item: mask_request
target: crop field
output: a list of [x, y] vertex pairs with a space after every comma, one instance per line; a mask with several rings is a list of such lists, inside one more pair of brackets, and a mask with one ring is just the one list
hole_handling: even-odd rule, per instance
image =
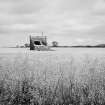
[[103, 48], [53, 48], [54, 51], [31, 51], [28, 49], [21, 48], [15, 49], [17, 48], [0, 48], [0, 105], [105, 105], [105, 49]]

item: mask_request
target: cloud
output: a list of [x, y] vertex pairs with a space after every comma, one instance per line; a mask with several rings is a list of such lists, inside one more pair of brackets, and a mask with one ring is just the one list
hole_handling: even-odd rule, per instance
[[15, 14], [30, 14], [38, 12], [43, 8], [45, 7], [45, 3], [44, 0], [21, 0], [23, 1], [15, 2], [11, 2], [13, 3], [12, 10], [11, 12]]
[[[21, 37], [19, 39], [23, 38], [24, 39], [25, 38], [25, 34], [38, 32], [42, 32], [42, 31], [47, 34], [50, 39], [53, 39], [53, 37], [62, 42], [62, 43], [65, 41], [62, 41], [63, 39], [68, 40], [67, 43], [71, 42], [69, 41], [73, 41], [76, 43], [74, 40], [78, 39], [79, 36], [80, 40], [85, 39], [91, 39], [95, 38], [97, 41], [101, 34], [102, 40], [104, 38], [105, 20], [105, 1], [103, 0], [51, 0], [53, 1], [49, 0], [0, 0], [0, 36], [4, 36], [2, 35], [8, 36], [12, 34], [12, 36], [17, 37], [17, 36]], [[84, 40], [86, 42], [88, 43], [88, 41]], [[95, 42], [94, 39], [93, 42]]]
[[94, 14], [99, 15], [105, 15], [105, 0], [98, 0], [95, 4], [93, 8], [94, 12], [93, 10]]

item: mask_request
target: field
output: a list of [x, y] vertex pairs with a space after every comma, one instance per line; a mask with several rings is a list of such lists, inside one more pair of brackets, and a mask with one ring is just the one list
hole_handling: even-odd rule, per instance
[[0, 48], [0, 105], [105, 105], [105, 49], [103, 48], [53, 48], [54, 51], [30, 51], [29, 49], [19, 48]]

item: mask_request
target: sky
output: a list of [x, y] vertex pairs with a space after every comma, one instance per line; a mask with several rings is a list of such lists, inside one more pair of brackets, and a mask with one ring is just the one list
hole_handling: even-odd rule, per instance
[[89, 44], [93, 45], [96, 44], [105, 43], [105, 0], [0, 0], [0, 46], [8, 46], [21, 45], [25, 43], [29, 43], [29, 35], [41, 35], [41, 31], [42, 32], [48, 37], [48, 42], [50, 45], [52, 41], [58, 41], [60, 46], [61, 45], [76, 45], [80, 44], [85, 45]]

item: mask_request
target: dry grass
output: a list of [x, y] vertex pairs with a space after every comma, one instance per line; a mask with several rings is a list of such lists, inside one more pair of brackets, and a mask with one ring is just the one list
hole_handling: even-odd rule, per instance
[[0, 62], [0, 105], [105, 105], [105, 63], [104, 59], [100, 61], [100, 59], [96, 58], [93, 59], [88, 57], [88, 56], [83, 58], [81, 62], [77, 62], [72, 56], [68, 59], [60, 61], [58, 57], [56, 62], [48, 58], [43, 59], [43, 60], [40, 58], [32, 59], [28, 56], [22, 57], [18, 55], [15, 59], [11, 60], [7, 59], [1, 59]]

